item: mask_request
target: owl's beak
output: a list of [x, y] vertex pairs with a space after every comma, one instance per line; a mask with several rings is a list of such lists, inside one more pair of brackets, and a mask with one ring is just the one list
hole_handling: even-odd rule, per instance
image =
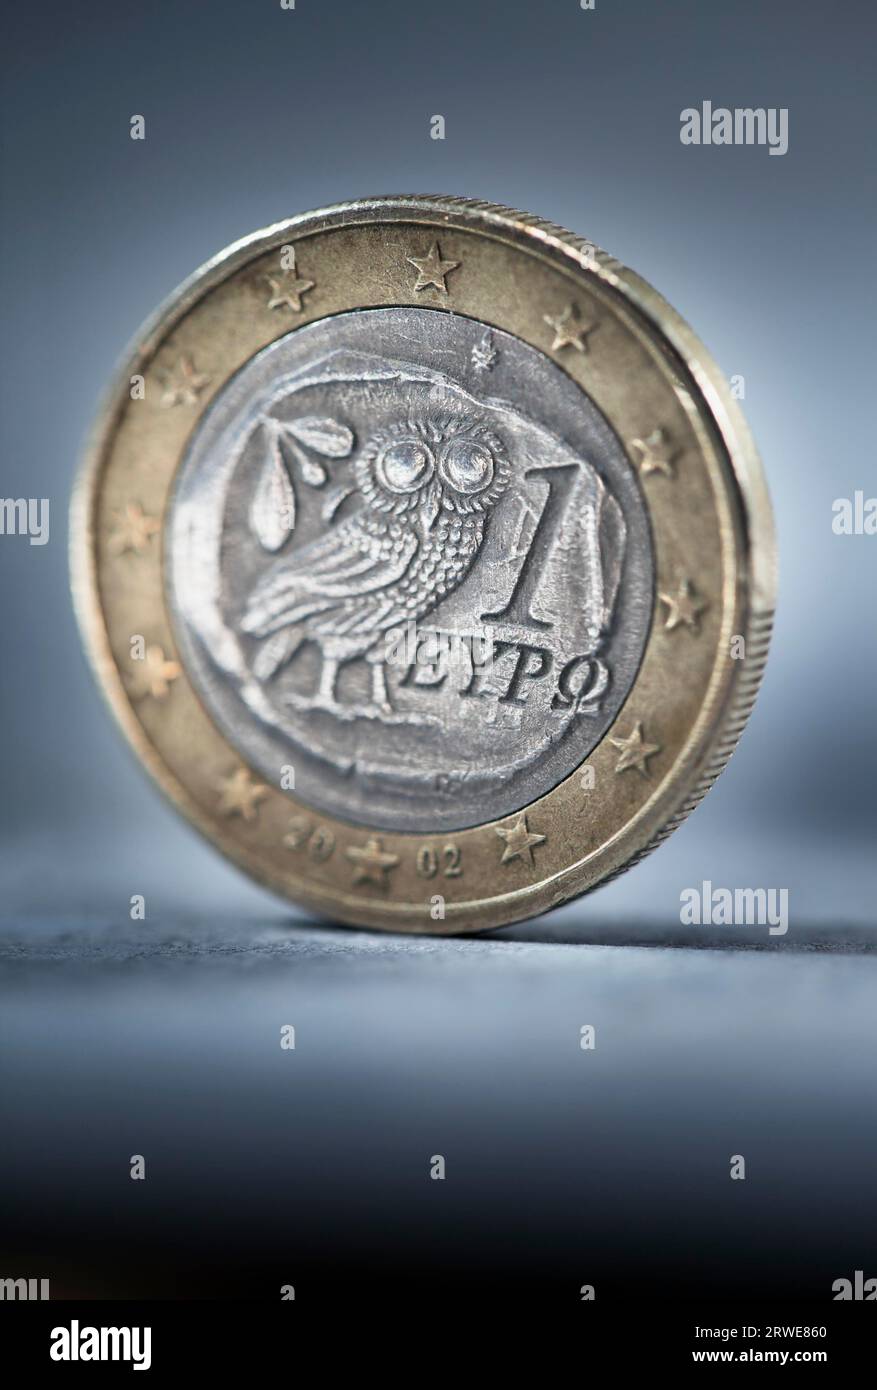
[[430, 487], [423, 500], [421, 508], [421, 514], [423, 518], [425, 532], [431, 531], [441, 508], [441, 504], [438, 489], [434, 486]]

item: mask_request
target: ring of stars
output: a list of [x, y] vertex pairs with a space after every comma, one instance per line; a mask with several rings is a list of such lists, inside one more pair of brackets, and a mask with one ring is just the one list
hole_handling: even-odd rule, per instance
[[615, 768], [616, 774], [635, 768], [643, 777], [649, 777], [648, 759], [661, 752], [661, 746], [644, 741], [642, 721], [636, 721], [632, 732], [626, 739], [610, 737], [609, 742], [622, 754]]
[[179, 405], [197, 406], [201, 394], [210, 383], [211, 377], [198, 371], [191, 356], [183, 354], [173, 369], [165, 378], [165, 389], [161, 399], [162, 407], [169, 408]]
[[123, 511], [117, 511], [114, 515], [114, 528], [108, 538], [108, 548], [112, 554], [120, 555], [130, 551], [141, 553], [147, 549], [151, 537], [160, 531], [160, 523], [156, 518], [146, 515], [137, 503], [128, 503]]
[[387, 886], [387, 874], [400, 863], [398, 855], [384, 851], [381, 839], [377, 837], [370, 837], [364, 846], [350, 846], [344, 852], [353, 865], [353, 884], [371, 883], [381, 887]]
[[699, 632], [699, 617], [710, 606], [699, 597], [688, 579], [682, 578], [679, 582], [675, 593], [659, 592], [659, 601], [668, 609], [663, 627], [670, 633], [683, 625], [696, 634]]
[[674, 477], [674, 463], [681, 451], [672, 442], [664, 428], [658, 427], [645, 437], [632, 439], [629, 444], [629, 448], [637, 457], [643, 477], [657, 472], [670, 478]]
[[406, 257], [407, 261], [417, 269], [418, 275], [414, 288], [415, 293], [432, 287], [448, 295], [446, 279], [451, 272], [459, 267], [462, 263], [443, 259], [440, 250], [439, 243], [435, 241], [426, 257]]
[[227, 817], [240, 816], [244, 821], [251, 822], [256, 819], [258, 803], [269, 795], [269, 788], [254, 781], [249, 771], [245, 768], [238, 768], [222, 780], [218, 787], [219, 793], [218, 811]]
[[167, 697], [171, 683], [180, 677], [181, 671], [179, 663], [166, 657], [162, 647], [156, 643], [148, 647], [143, 658], [135, 663], [137, 669], [130, 680], [130, 687], [136, 699], [148, 696], [160, 701]]
[[588, 351], [587, 338], [599, 326], [595, 323], [585, 323], [580, 320], [578, 310], [573, 304], [569, 304], [563, 312], [555, 316], [543, 315], [544, 322], [554, 330], [554, 339], [551, 346], [551, 351], [558, 351], [571, 347], [584, 354]]
[[267, 304], [268, 310], [273, 310], [286, 308], [301, 313], [303, 296], [315, 287], [315, 283], [299, 276], [296, 264], [295, 252], [290, 248], [287, 252], [290, 264], [277, 273], [266, 277], [271, 290], [271, 296]]
[[529, 831], [526, 813], [522, 812], [511, 827], [495, 827], [495, 832], [505, 843], [500, 863], [505, 864], [519, 857], [531, 867], [535, 867], [533, 847], [545, 841], [547, 836]]

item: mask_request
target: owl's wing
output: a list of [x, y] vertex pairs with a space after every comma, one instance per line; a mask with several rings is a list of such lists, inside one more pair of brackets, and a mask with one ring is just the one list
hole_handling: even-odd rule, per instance
[[410, 567], [405, 585], [394, 585], [381, 593], [371, 595], [368, 603], [347, 607], [345, 611], [328, 615], [328, 622], [320, 621], [320, 630], [351, 637], [387, 630], [405, 622], [413, 616], [420, 617], [438, 604], [445, 594], [456, 588], [469, 569], [479, 547], [482, 532], [480, 528], [457, 543], [452, 556], [448, 556], [440, 539], [421, 548], [415, 566]]
[[360, 515], [351, 518], [335, 531], [328, 533], [292, 557], [279, 561], [255, 587], [249, 599], [240, 624], [243, 631], [261, 637], [318, 614], [326, 613], [362, 596], [374, 593], [397, 581], [405, 574], [419, 547], [417, 533], [397, 526], [391, 528], [372, 517], [367, 518]]

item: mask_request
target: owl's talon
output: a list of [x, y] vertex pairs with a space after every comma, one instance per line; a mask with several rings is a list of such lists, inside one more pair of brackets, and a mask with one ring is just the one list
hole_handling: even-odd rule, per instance
[[386, 714], [393, 714], [394, 710], [390, 702], [389, 695], [387, 688], [385, 668], [382, 661], [376, 661], [371, 664], [372, 680], [372, 701], [376, 709]]
[[325, 698], [318, 693], [312, 696], [302, 696], [289, 691], [284, 697], [284, 703], [299, 711], [306, 712], [326, 713], [343, 722], [352, 722], [356, 720], [376, 720], [388, 724], [428, 726], [440, 724], [441, 720], [434, 715], [397, 711], [388, 702], [374, 703], [343, 703]]

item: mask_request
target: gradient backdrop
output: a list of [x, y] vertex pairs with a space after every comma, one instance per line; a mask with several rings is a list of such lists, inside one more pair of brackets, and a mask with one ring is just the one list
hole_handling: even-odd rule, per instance
[[[297, 0], [154, 0], [144, 5], [45, 3], [8, 13], [2, 91], [2, 495], [51, 498], [51, 543], [0, 537], [5, 659], [2, 664], [2, 1185], [1, 1274], [52, 1276], [56, 1292], [275, 1296], [279, 1281], [329, 1291], [352, 1279], [440, 1280], [445, 1293], [506, 1278], [572, 1298], [583, 1281], [611, 1293], [639, 1286], [826, 1298], [831, 1280], [877, 1260], [874, 1237], [875, 1087], [875, 564], [877, 537], [833, 535], [832, 500], [874, 493], [873, 263], [875, 103], [864, 65], [877, 25], [867, 0], [601, 1], [588, 13], [574, 0]], [[114, 362], [147, 313], [199, 264], [238, 236], [294, 213], [360, 195], [446, 191], [521, 206], [589, 236], [649, 279], [692, 324], [727, 373], [746, 377], [745, 409], [764, 457], [777, 514], [782, 578], [775, 642], [762, 694], [737, 755], [706, 802], [661, 850], [617, 883], [545, 920], [477, 941], [407, 941], [310, 926], [216, 857], [160, 800], [111, 726], [81, 655], [67, 591], [66, 508], [80, 447]], [[701, 883], [789, 888], [791, 928], [766, 954], [764, 933], [688, 938], [678, 922], [680, 888]], [[789, 150], [681, 146], [679, 112], [700, 102], [789, 108]], [[147, 895], [149, 919], [133, 932], [126, 909], [132, 892]], [[728, 1181], [729, 1154], [747, 1155], [747, 1182]], [[147, 1183], [129, 1181], [128, 1156], [147, 1155]], [[579, 1051], [578, 1028], [598, 1025], [598, 1052]], [[427, 1180], [433, 1153], [447, 1156], [448, 1181]], [[279, 1051], [279, 1026], [296, 1024], [297, 1051]], [[147, 117], [146, 142], [128, 138], [132, 113]], [[428, 138], [434, 113], [446, 117], [446, 141]]]

